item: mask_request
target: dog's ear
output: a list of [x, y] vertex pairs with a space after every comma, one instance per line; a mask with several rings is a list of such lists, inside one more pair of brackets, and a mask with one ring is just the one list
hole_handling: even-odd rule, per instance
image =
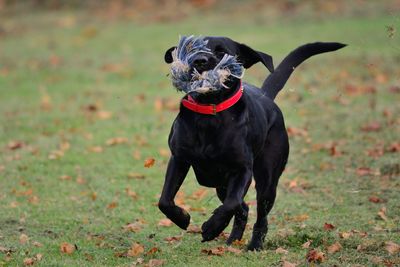
[[257, 51], [244, 44], [239, 44], [239, 49], [238, 58], [240, 62], [242, 62], [244, 68], [249, 68], [253, 65], [259, 62], [262, 62], [269, 71], [272, 72], [274, 71], [273, 60], [271, 56], [262, 52]]
[[165, 52], [164, 58], [165, 62], [169, 64], [173, 62], [172, 52], [176, 49], [176, 46], [174, 46], [170, 48]]

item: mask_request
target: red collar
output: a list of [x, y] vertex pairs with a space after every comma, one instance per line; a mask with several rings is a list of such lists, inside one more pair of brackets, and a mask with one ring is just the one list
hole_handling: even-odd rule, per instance
[[202, 104], [196, 103], [194, 99], [189, 95], [188, 94], [188, 99], [182, 99], [181, 103], [184, 106], [188, 109], [197, 113], [204, 114], [216, 115], [216, 113], [220, 112], [227, 109], [231, 107], [239, 101], [243, 94], [243, 87], [241, 84], [240, 87], [235, 94], [228, 99], [218, 104]]

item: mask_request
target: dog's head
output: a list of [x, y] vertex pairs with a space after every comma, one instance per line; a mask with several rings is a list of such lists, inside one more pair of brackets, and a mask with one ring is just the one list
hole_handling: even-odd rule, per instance
[[254, 50], [245, 44], [241, 44], [225, 37], [196, 37], [192, 36], [186, 37], [185, 36], [180, 39], [178, 46], [172, 47], [165, 52], [165, 62], [171, 64], [171, 71], [173, 84], [177, 89], [185, 92], [210, 93], [219, 91], [225, 88], [229, 88], [230, 83], [236, 82], [242, 78], [243, 74], [243, 68], [247, 69], [256, 63], [261, 62], [267, 67], [269, 71], [274, 72], [272, 57], [264, 53]]

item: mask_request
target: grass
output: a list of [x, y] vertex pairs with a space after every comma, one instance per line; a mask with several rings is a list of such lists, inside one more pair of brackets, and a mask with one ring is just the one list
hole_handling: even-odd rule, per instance
[[[256, 15], [252, 20], [240, 15], [233, 21], [210, 14], [209, 19], [188, 18], [181, 22], [141, 24], [126, 20], [107, 21], [83, 12], [60, 11], [24, 13], [1, 18], [7, 33], [0, 38], [0, 246], [0, 266], [22, 266], [25, 259], [42, 253], [43, 258], [34, 264], [41, 266], [129, 266], [141, 256], [147, 264], [151, 259], [163, 259], [165, 266], [279, 266], [285, 261], [307, 266], [306, 255], [309, 249], [302, 248], [302, 244], [312, 239], [311, 247], [326, 253], [323, 266], [361, 266], [400, 264], [399, 254], [390, 254], [386, 248], [388, 241], [400, 243], [399, 152], [388, 152], [399, 136], [399, 34], [389, 37], [386, 26], [399, 27], [399, 18], [382, 13], [377, 15], [318, 19], [279, 19], [266, 25]], [[290, 160], [281, 180], [276, 204], [270, 216], [270, 229], [265, 250], [258, 253], [226, 253], [222, 256], [206, 255], [202, 250], [224, 245], [223, 238], [203, 244], [199, 234], [186, 233], [175, 226], [165, 227], [157, 225], [163, 216], [156, 206], [168, 158], [167, 138], [181, 95], [174, 91], [167, 77], [168, 67], [163, 61], [163, 52], [176, 43], [179, 34], [226, 35], [273, 55], [276, 63], [297, 45], [316, 40], [341, 41], [350, 46], [333, 54], [318, 56], [299, 67], [277, 100], [285, 115], [287, 126], [292, 129]], [[192, 224], [200, 226], [220, 203], [212, 190], [208, 189], [205, 198], [189, 197], [200, 188], [191, 172], [183, 185], [180, 200], [192, 208]], [[261, 65], [246, 72], [247, 81], [260, 84], [267, 72]], [[143, 245], [146, 252], [156, 246], [158, 252], [129, 257], [122, 256], [136, 242]], [[59, 252], [62, 242], [74, 243], [78, 249], [70, 255]], [[136, 232], [125, 230], [122, 226], [139, 221], [142, 228]], [[339, 252], [330, 254], [326, 250], [337, 241], [343, 246]], [[181, 240], [168, 245], [164, 238], [181, 235]], [[148, 158], [155, 158], [154, 167], [144, 168], [144, 161]], [[250, 215], [249, 227], [255, 222], [255, 208], [253, 204]], [[245, 199], [251, 203], [256, 199], [253, 188]], [[359, 130], [371, 122], [379, 125], [373, 129]], [[324, 229], [324, 223], [334, 224], [335, 228], [329, 231]], [[280, 247], [288, 251], [287, 255], [274, 252]], [[352, 235], [344, 240], [338, 235], [344, 232]], [[374, 158], [367, 154], [374, 148], [378, 151]], [[368, 201], [372, 195], [384, 203]], [[251, 231], [247, 229], [244, 239], [249, 240]], [[360, 175], [364, 167], [367, 175]]]

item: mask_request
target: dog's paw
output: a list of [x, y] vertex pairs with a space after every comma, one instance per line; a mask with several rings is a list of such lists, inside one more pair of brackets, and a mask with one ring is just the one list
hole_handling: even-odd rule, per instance
[[164, 206], [160, 207], [161, 211], [173, 222], [179, 227], [185, 230], [186, 230], [190, 222], [190, 218], [191, 218], [188, 212], [181, 208], [177, 206], [171, 206], [173, 205], [169, 206]]
[[181, 215], [177, 217], [173, 221], [177, 226], [184, 230], [186, 230], [188, 227], [190, 223], [190, 218], [191, 218], [188, 212], [187, 212], [183, 209], [181, 209]]
[[202, 238], [203, 238], [202, 242], [213, 240], [215, 238], [227, 227], [233, 215], [234, 214], [228, 214], [224, 212], [220, 209], [216, 209], [211, 217], [211, 218], [204, 223], [203, 222], [202, 229]]
[[260, 240], [256, 240], [252, 239], [248, 245], [247, 248], [248, 251], [261, 251], [263, 248], [263, 242]]

